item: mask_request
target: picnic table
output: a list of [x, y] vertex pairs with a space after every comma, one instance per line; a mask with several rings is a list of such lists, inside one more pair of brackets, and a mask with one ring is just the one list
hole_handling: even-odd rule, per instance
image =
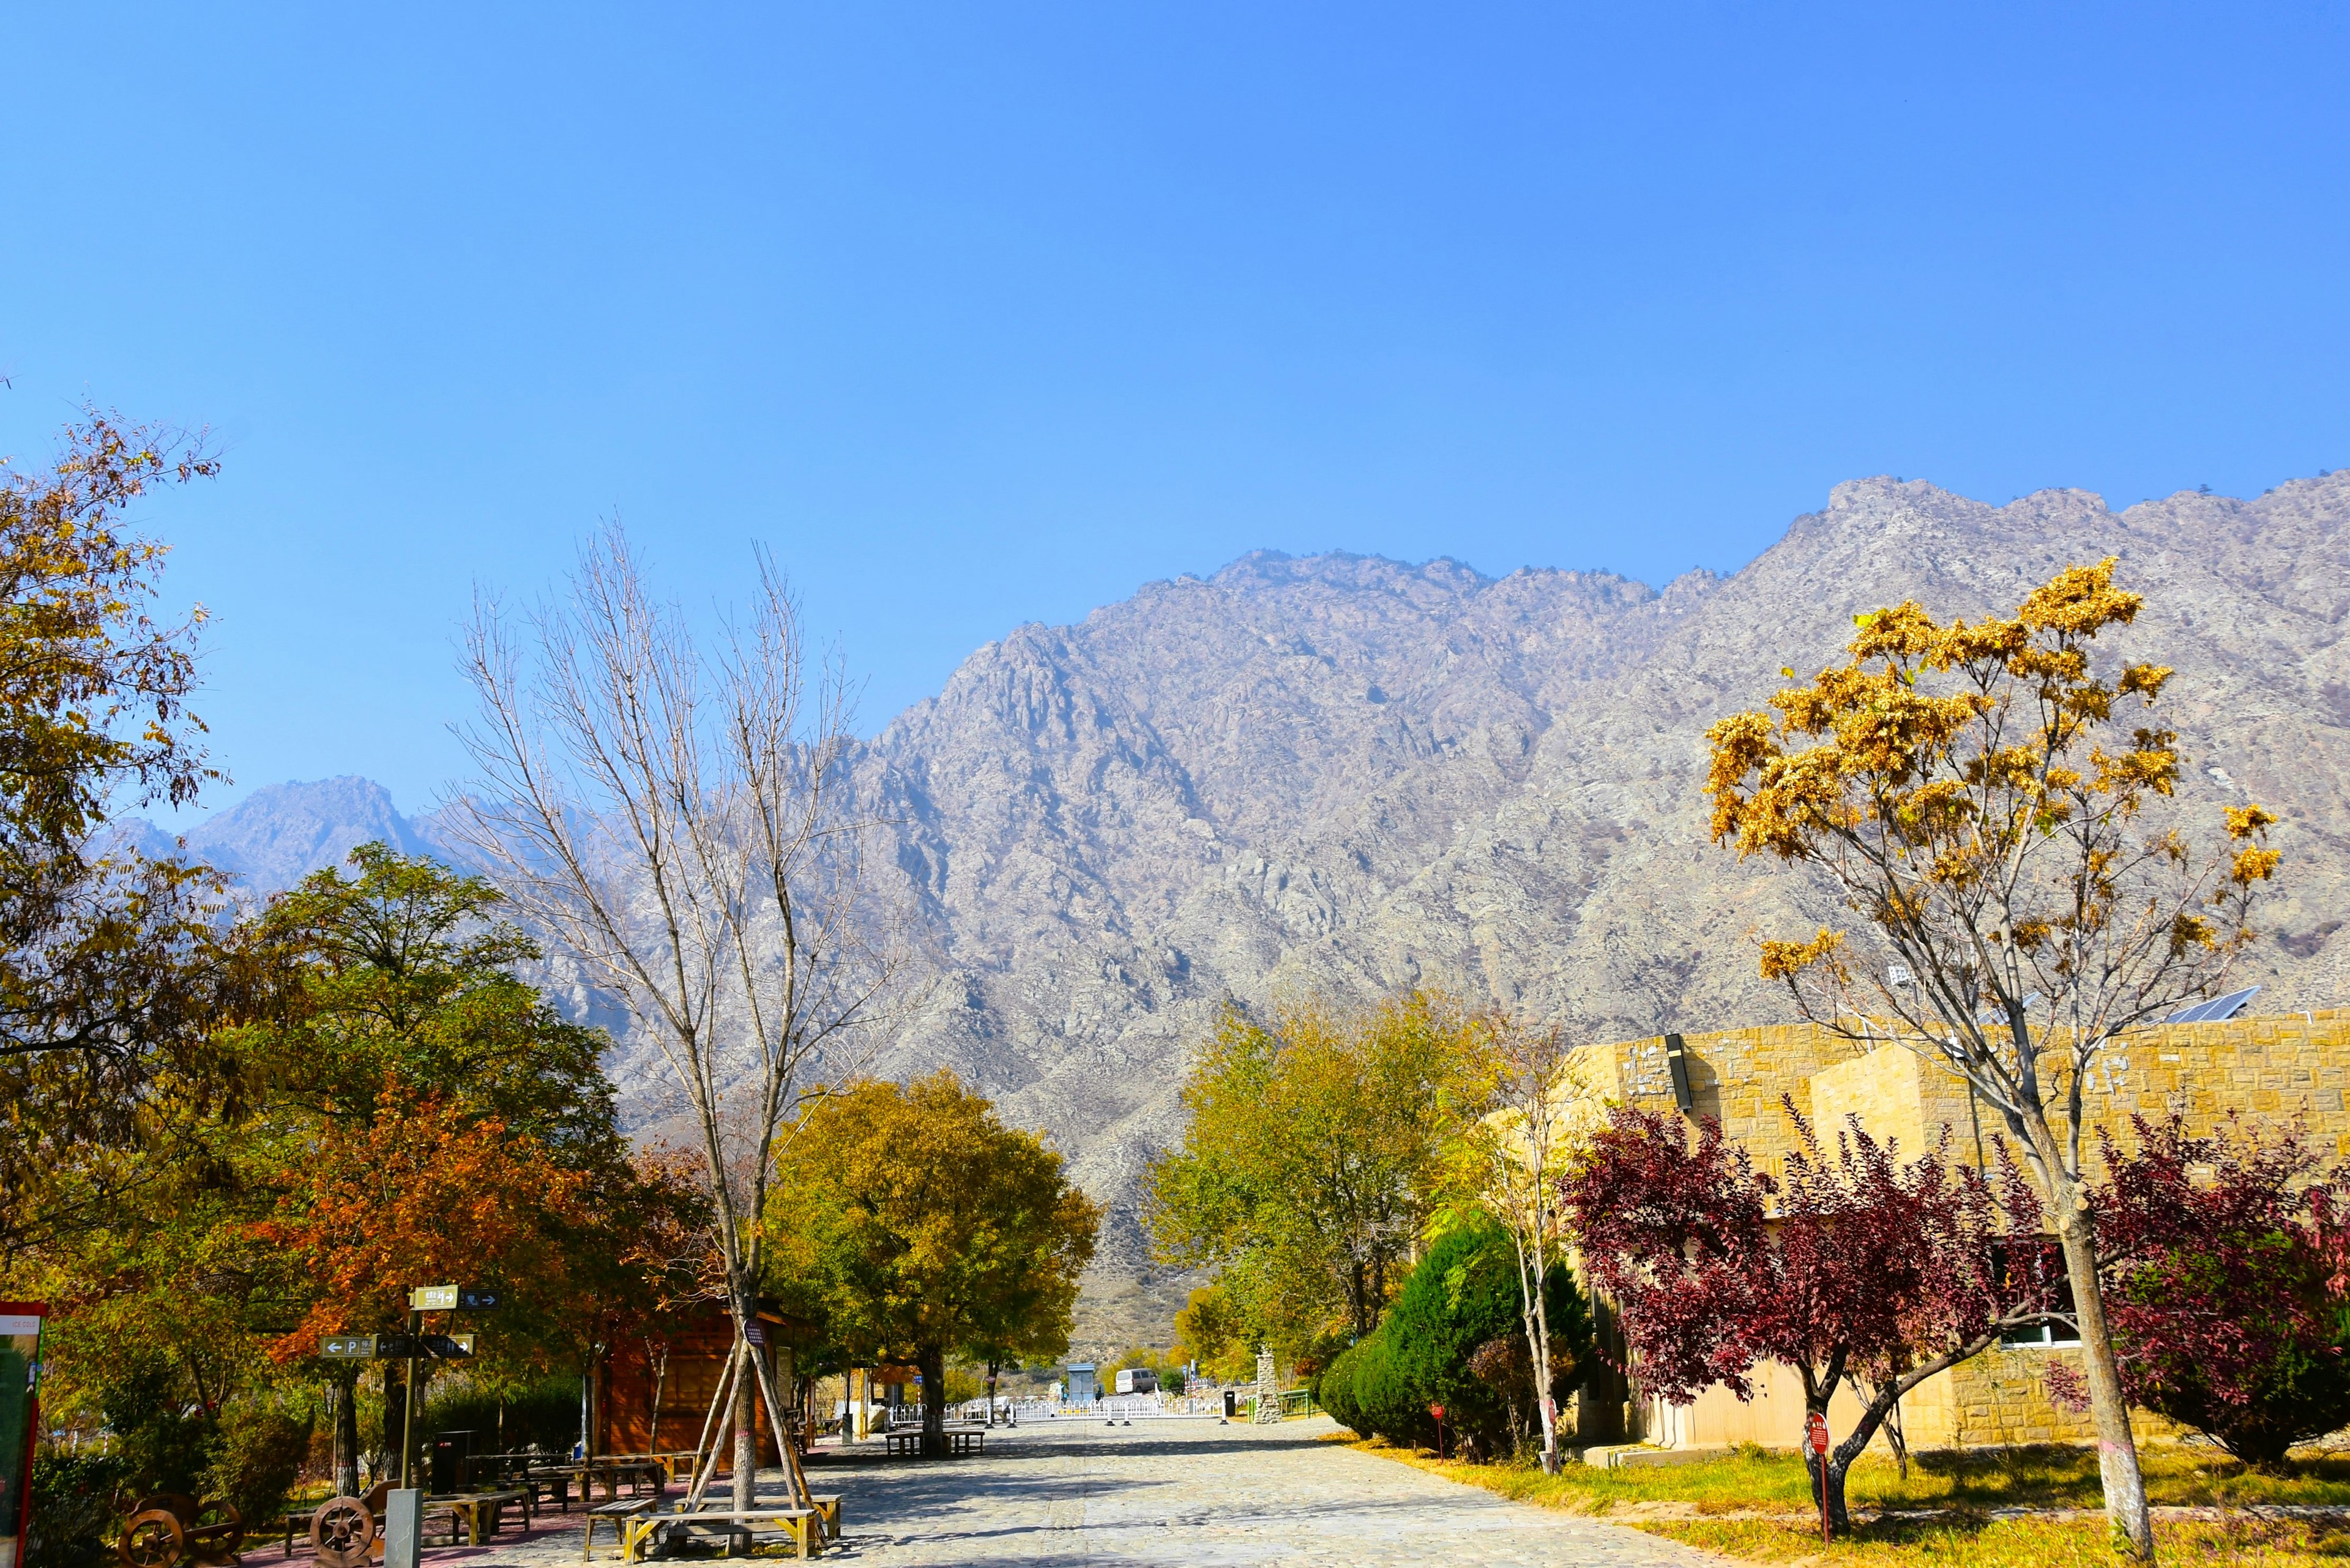
[[[951, 1425], [942, 1428], [941, 1435], [945, 1441], [949, 1457], [959, 1457], [983, 1452], [986, 1428], [977, 1425]], [[921, 1455], [924, 1433], [919, 1427], [890, 1430], [884, 1435], [889, 1457]]]
[[444, 1499], [427, 1499], [426, 1507], [445, 1503], [451, 1511], [452, 1544], [455, 1533], [454, 1520], [462, 1516], [467, 1523], [468, 1545], [480, 1546], [486, 1538], [494, 1536], [502, 1525], [504, 1507], [509, 1503], [520, 1503], [525, 1526], [535, 1512], [535, 1494], [527, 1489], [503, 1489], [451, 1495]]
[[600, 1479], [608, 1502], [618, 1501], [620, 1483], [627, 1480], [635, 1495], [641, 1496], [646, 1487], [650, 1486], [656, 1498], [664, 1495], [672, 1473], [661, 1459], [650, 1456], [626, 1457], [532, 1466], [524, 1472], [526, 1480], [554, 1486], [559, 1510], [568, 1511], [570, 1482], [577, 1480], [583, 1504], [590, 1503], [593, 1485]]

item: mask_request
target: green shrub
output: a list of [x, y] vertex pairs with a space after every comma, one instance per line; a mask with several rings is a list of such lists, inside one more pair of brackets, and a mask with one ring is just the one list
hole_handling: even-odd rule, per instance
[[1337, 1421], [1361, 1436], [1369, 1436], [1372, 1430], [1363, 1417], [1354, 1389], [1362, 1348], [1360, 1344], [1340, 1352], [1316, 1376], [1312, 1388], [1315, 1402]]
[[25, 1568], [91, 1568], [114, 1557], [112, 1537], [121, 1509], [120, 1493], [131, 1477], [128, 1461], [112, 1454], [42, 1452], [36, 1454], [31, 1480], [32, 1521], [25, 1544]]
[[125, 1463], [125, 1486], [140, 1493], [167, 1492], [192, 1495], [201, 1491], [217, 1447], [215, 1418], [186, 1397], [180, 1369], [166, 1359], [134, 1360], [109, 1370], [111, 1377], [98, 1389], [100, 1412], [115, 1439], [113, 1451]]
[[257, 1530], [281, 1511], [308, 1454], [313, 1426], [310, 1417], [297, 1421], [280, 1409], [243, 1406], [234, 1407], [218, 1424], [213, 1459], [203, 1477], [203, 1495], [226, 1499], [251, 1531]]
[[[1509, 1390], [1472, 1369], [1471, 1361], [1482, 1346], [1523, 1334], [1516, 1251], [1506, 1231], [1472, 1226], [1449, 1232], [1436, 1242], [1408, 1279], [1375, 1337], [1383, 1348], [1357, 1373], [1356, 1394], [1363, 1414], [1380, 1434], [1399, 1442], [1428, 1443], [1436, 1438], [1430, 1405], [1443, 1406], [1446, 1428], [1467, 1440], [1472, 1451], [1489, 1455], [1503, 1448], [1513, 1431]], [[1545, 1304], [1561, 1373], [1552, 1385], [1558, 1398], [1579, 1381], [1589, 1347], [1588, 1320], [1583, 1296], [1562, 1263], [1553, 1267], [1545, 1282]]]
[[1430, 1427], [1424, 1405], [1417, 1402], [1412, 1386], [1404, 1373], [1386, 1323], [1360, 1345], [1353, 1393], [1361, 1417], [1375, 1433], [1399, 1444], [1415, 1444], [1423, 1440]]

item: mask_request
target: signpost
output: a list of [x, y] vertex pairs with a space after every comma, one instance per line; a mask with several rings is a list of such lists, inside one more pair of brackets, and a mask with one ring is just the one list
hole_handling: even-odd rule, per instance
[[[324, 1358], [344, 1360], [400, 1360], [407, 1363], [399, 1484], [404, 1491], [411, 1482], [418, 1361], [463, 1359], [476, 1354], [476, 1334], [423, 1333], [422, 1315], [428, 1312], [496, 1310], [502, 1303], [498, 1292], [451, 1284], [413, 1287], [409, 1293], [410, 1314], [407, 1333], [392, 1334], [341, 1334], [323, 1337], [318, 1354]], [[0, 1568], [15, 1568], [7, 1559], [0, 1556]]]
[[1814, 1411], [1807, 1413], [1805, 1424], [1805, 1444], [1815, 1457], [1818, 1476], [1822, 1531], [1824, 1544], [1830, 1542], [1827, 1483], [1828, 1455], [1830, 1447], [1828, 1427], [1824, 1414]]
[[1440, 1403], [1431, 1402], [1428, 1407], [1429, 1411], [1436, 1425], [1437, 1441], [1437, 1457], [1440, 1459], [1444, 1458], [1443, 1429], [1443, 1423], [1445, 1416], [1445, 1407]]

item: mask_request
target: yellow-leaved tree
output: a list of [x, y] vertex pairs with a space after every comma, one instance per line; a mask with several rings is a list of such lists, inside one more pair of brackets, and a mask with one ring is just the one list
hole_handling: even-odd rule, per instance
[[1857, 1040], [1896, 1038], [1964, 1079], [2014, 1137], [2054, 1217], [2075, 1305], [2108, 1512], [2127, 1554], [2150, 1563], [2154, 1550], [2145, 1492], [2098, 1285], [2093, 1220], [2083, 1177], [2084, 1085], [2101, 1051], [2118, 1037], [2212, 990], [2251, 935], [2251, 905], [2279, 861], [2265, 835], [2275, 819], [2259, 805], [2229, 807], [2200, 843], [2165, 808], [2180, 774], [2174, 732], [2116, 711], [2153, 706], [2172, 671], [2095, 658], [2098, 634], [2134, 620], [2143, 599], [2114, 586], [2114, 559], [2065, 569], [2029, 595], [2012, 618], [1939, 623], [1914, 601], [1858, 618], [1848, 661], [1773, 697], [1776, 716], [1753, 711], [1721, 719], [1709, 731], [1715, 839], [1825, 872], [1868, 935], [1822, 929], [1809, 940], [1762, 943], [1763, 976], [1787, 983], [1807, 1018]]
[[943, 1454], [946, 1358], [959, 1353], [985, 1363], [1056, 1355], [1066, 1347], [1080, 1274], [1093, 1255], [1101, 1211], [1065, 1174], [1063, 1158], [1035, 1133], [1005, 1127], [986, 1100], [943, 1070], [908, 1085], [860, 1079], [811, 1100], [788, 1129], [767, 1216], [769, 1281], [795, 1309], [822, 1316], [829, 1341], [862, 1363], [910, 1360], [922, 1372], [926, 1452]]

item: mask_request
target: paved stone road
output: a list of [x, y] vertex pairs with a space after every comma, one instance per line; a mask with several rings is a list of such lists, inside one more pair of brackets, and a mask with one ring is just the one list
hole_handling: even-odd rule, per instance
[[[1266, 1564], [1378, 1568], [1409, 1563], [1472, 1564], [1495, 1568], [1719, 1568], [1726, 1560], [1632, 1530], [1514, 1502], [1319, 1438], [1334, 1429], [1326, 1418], [1261, 1428], [1170, 1418], [1113, 1428], [1070, 1419], [991, 1436], [984, 1457], [949, 1461], [820, 1459], [810, 1477], [816, 1489], [843, 1494], [846, 1531], [824, 1561], [886, 1568], [920, 1564], [1132, 1565], [1196, 1568]], [[578, 1563], [577, 1532], [548, 1532], [525, 1543], [428, 1555], [428, 1568], [446, 1559], [546, 1568]]]

